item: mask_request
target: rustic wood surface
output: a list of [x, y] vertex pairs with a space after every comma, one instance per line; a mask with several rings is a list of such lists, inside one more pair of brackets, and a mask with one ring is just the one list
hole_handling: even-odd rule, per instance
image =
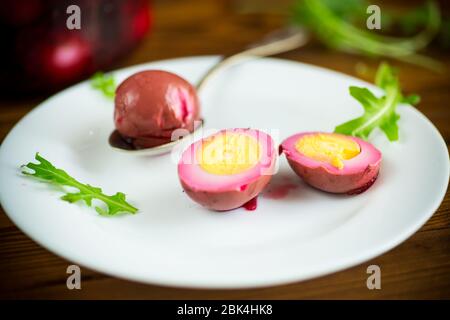
[[[347, 270], [304, 282], [261, 289], [243, 290], [194, 290], [145, 285], [117, 279], [91, 270], [82, 269], [82, 290], [67, 290], [66, 285], [66, 269], [70, 262], [56, 256], [38, 245], [19, 230], [0, 208], [0, 298], [21, 298], [92, 299], [101, 298], [124, 299], [268, 299], [329, 298], [335, 299], [436, 298], [450, 298], [450, 197], [448, 191], [444, 200], [437, 212], [420, 230], [406, 241], [382, 256]], [[283, 18], [276, 14], [258, 13], [247, 14], [237, 13], [241, 9], [238, 1], [179, 0], [175, 1], [154, 1], [154, 15], [155, 21], [153, 31], [136, 50], [113, 68], [155, 60], [194, 55], [227, 54], [233, 52], [283, 24]], [[412, 66], [394, 62], [400, 71], [403, 88], [409, 93], [416, 92], [422, 96], [422, 101], [418, 107], [438, 128], [448, 145], [450, 141], [450, 72], [438, 74]], [[280, 57], [318, 65], [368, 80], [380, 61], [330, 51], [315, 43]], [[4, 139], [9, 130], [29, 111], [44, 98], [34, 98], [18, 101], [0, 102], [0, 142]], [[371, 264], [378, 264], [382, 270], [382, 290], [368, 290], [366, 286], [366, 267]], [[450, 70], [450, 54], [436, 50], [430, 54], [444, 62]], [[356, 64], [368, 66], [369, 74], [363, 75], [357, 71]]]

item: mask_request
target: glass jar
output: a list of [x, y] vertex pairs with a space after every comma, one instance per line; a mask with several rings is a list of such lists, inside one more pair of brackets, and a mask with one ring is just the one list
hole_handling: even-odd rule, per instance
[[[21, 0], [6, 0], [0, 7], [0, 37], [2, 44], [0, 51], [0, 89], [6, 94], [18, 94], [36, 92], [47, 92], [59, 89], [87, 77], [97, 70], [103, 70], [119, 58], [129, 52], [148, 33], [151, 23], [151, 9], [149, 0]], [[72, 5], [76, 5], [80, 9], [72, 10]]]

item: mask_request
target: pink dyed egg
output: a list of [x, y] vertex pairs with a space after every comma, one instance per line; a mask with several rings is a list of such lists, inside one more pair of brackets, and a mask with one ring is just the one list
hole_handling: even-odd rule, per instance
[[209, 209], [220, 211], [230, 210], [240, 207], [258, 195], [268, 183], [274, 173], [277, 156], [272, 138], [268, 135], [260, 131], [251, 129], [226, 129], [192, 144], [182, 154], [178, 167], [178, 173], [181, 184], [185, 192], [192, 200]]
[[175, 74], [159, 70], [146, 70], [134, 74], [122, 82], [116, 90], [114, 120], [116, 128], [121, 136], [138, 148], [146, 148], [170, 142], [172, 133], [175, 129], [185, 129], [191, 132], [194, 130], [195, 122], [200, 119], [200, 105], [196, 90], [189, 82]]
[[382, 157], [382, 153], [371, 144], [358, 138], [339, 134], [315, 132], [307, 132], [293, 135], [284, 140], [280, 146], [280, 152], [285, 154], [289, 164], [296, 174], [302, 178], [305, 182], [314, 187], [321, 190], [333, 193], [338, 193], [357, 194], [365, 191], [374, 183], [378, 175]]

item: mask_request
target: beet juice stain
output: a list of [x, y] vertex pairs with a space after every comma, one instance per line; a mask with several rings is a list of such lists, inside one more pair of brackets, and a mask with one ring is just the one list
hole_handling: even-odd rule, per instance
[[249, 211], [253, 211], [256, 210], [257, 206], [257, 197], [254, 197], [243, 205], [242, 206], [245, 210]]
[[266, 192], [265, 191], [263, 197], [270, 199], [278, 200], [287, 197], [291, 190], [294, 190], [298, 188], [298, 185], [293, 183], [287, 182], [289, 183], [269, 185]]

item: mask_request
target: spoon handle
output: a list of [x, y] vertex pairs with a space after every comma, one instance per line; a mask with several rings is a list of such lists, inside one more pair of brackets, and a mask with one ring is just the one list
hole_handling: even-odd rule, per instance
[[197, 85], [197, 91], [200, 92], [205, 86], [208, 81], [219, 71], [231, 65], [256, 58], [274, 55], [286, 52], [300, 47], [307, 43], [309, 39], [309, 35], [307, 31], [298, 27], [291, 27], [289, 28], [285, 28], [274, 32], [265, 37], [262, 41], [257, 43], [245, 50], [224, 58], [208, 70], [205, 74], [199, 81]]

